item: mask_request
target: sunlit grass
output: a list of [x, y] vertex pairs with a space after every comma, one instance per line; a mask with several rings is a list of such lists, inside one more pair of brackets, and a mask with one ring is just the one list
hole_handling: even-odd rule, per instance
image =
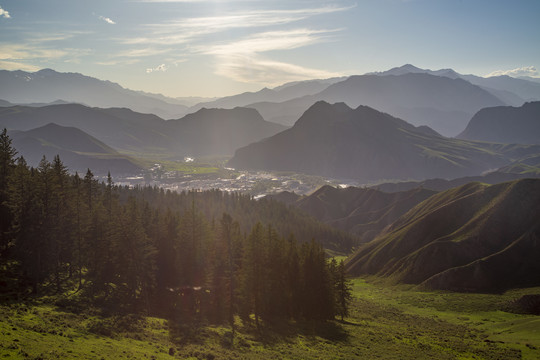
[[244, 325], [237, 317], [234, 341], [231, 345], [231, 330], [229, 326], [204, 324], [200, 326], [176, 325], [164, 319], [152, 317], [103, 317], [97, 309], [88, 309], [76, 314], [46, 303], [35, 305], [20, 304], [0, 306], [0, 358], [21, 359], [56, 359], [60, 358], [101, 359], [174, 359], [304, 359], [308, 358], [331, 359], [377, 358], [388, 359], [509, 359], [517, 358], [536, 359], [540, 357], [539, 316], [513, 314], [502, 311], [508, 302], [525, 294], [540, 293], [540, 288], [513, 290], [501, 295], [456, 293], [437, 291], [421, 291], [410, 285], [387, 285], [378, 278], [353, 279], [355, 298], [350, 315], [344, 322], [334, 321], [323, 323], [281, 321], [266, 325], [260, 332], [252, 325]]

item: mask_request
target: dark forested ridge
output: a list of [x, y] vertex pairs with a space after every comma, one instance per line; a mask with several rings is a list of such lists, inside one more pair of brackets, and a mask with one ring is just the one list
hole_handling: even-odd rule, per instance
[[46, 294], [61, 294], [68, 289], [78, 289], [87, 301], [113, 311], [142, 312], [171, 317], [178, 321], [231, 321], [234, 314], [248, 322], [252, 313], [258, 327], [260, 320], [269, 321], [276, 318], [327, 319], [346, 313], [346, 293], [338, 289], [345, 270], [335, 262], [328, 263], [323, 245], [312, 239], [320, 239], [327, 246], [348, 251], [353, 244], [354, 237], [343, 234], [270, 200], [256, 201], [248, 196], [217, 191], [173, 193], [156, 188], [142, 188], [130, 189], [113, 185], [110, 175], [106, 183], [98, 183], [89, 169], [83, 177], [70, 175], [58, 155], [50, 163], [44, 157], [37, 168], [29, 168], [22, 157], [18, 157], [5, 130], [0, 135], [0, 261], [0, 291], [2, 300], [17, 299]]

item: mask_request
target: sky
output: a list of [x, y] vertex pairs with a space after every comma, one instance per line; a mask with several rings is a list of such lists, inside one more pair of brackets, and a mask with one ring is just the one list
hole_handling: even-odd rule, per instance
[[421, 68], [436, 69], [451, 68], [463, 74], [527, 76], [540, 77], [540, 0], [530, 0], [229, 0], [0, 0], [0, 69], [32, 71], [49, 68], [62, 72], [74, 72], [118, 83], [124, 87], [176, 97], [197, 96], [211, 97], [231, 95], [300, 80], [344, 76], [384, 70], [409, 63]]

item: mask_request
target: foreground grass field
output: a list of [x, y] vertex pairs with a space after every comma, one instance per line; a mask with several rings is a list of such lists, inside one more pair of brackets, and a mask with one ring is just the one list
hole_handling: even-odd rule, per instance
[[350, 317], [343, 322], [335, 321], [321, 325], [310, 323], [283, 323], [267, 325], [260, 333], [253, 326], [243, 326], [240, 322], [232, 345], [230, 328], [222, 326], [206, 326], [199, 328], [175, 325], [163, 319], [136, 316], [106, 317], [93, 309], [71, 312], [64, 308], [52, 305], [55, 299], [43, 300], [33, 304], [19, 304], [0, 307], [0, 358], [21, 359], [171, 359], [175, 358], [208, 359], [401, 359], [540, 359], [540, 316], [514, 314], [502, 311], [510, 301], [524, 294], [540, 293], [540, 288], [511, 291], [503, 295], [467, 294], [419, 291], [407, 286], [390, 286], [354, 279], [355, 298]]

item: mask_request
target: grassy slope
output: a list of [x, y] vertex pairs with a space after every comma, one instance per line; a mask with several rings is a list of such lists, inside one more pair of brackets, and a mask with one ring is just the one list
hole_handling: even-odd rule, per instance
[[[421, 292], [405, 286], [391, 286], [369, 283], [361, 279], [354, 279], [354, 291], [356, 296], [350, 317], [343, 323], [336, 321], [317, 327], [310, 324], [280, 324], [259, 334], [253, 327], [244, 327], [238, 322], [239, 331], [231, 348], [229, 340], [230, 331], [227, 327], [207, 326], [197, 330], [169, 326], [166, 320], [155, 318], [104, 318], [89, 310], [77, 315], [46, 304], [4, 306], [0, 307], [0, 357], [19, 359], [44, 359], [71, 358], [94, 359], [147, 358], [162, 359], [184, 358], [199, 359], [271, 359], [275, 358], [296, 359], [314, 358], [327, 359], [379, 358], [392, 359], [508, 359], [518, 358], [533, 359], [540, 358], [540, 317], [512, 314], [500, 311], [506, 302], [525, 293], [540, 293], [540, 289], [515, 290], [502, 295], [466, 294], [443, 292]], [[174, 356], [169, 355], [170, 348], [174, 348]]]
[[[392, 224], [386, 233], [382, 233], [378, 238], [364, 246], [348, 260], [348, 266], [354, 274], [376, 274], [391, 277], [397, 282], [419, 284], [447, 270], [464, 266], [498, 253], [523, 236], [535, 235], [538, 230], [537, 216], [540, 196], [540, 181], [536, 179], [523, 179], [489, 186], [481, 183], [472, 183], [436, 194], [415, 207]], [[507, 252], [513, 256], [503, 256], [496, 258], [499, 269], [513, 268], [522, 261], [525, 274], [510, 272], [504, 283], [491, 272], [481, 272], [487, 278], [482, 281], [479, 272], [469, 271], [465, 274], [461, 272], [461, 284], [455, 275], [452, 279], [452, 287], [450, 280], [438, 282], [437, 286], [431, 284], [432, 288], [442, 288], [456, 290], [491, 292], [499, 292], [519, 284], [531, 286], [539, 284], [535, 268], [536, 248], [533, 241], [527, 241], [523, 246], [514, 248], [520, 252]]]

